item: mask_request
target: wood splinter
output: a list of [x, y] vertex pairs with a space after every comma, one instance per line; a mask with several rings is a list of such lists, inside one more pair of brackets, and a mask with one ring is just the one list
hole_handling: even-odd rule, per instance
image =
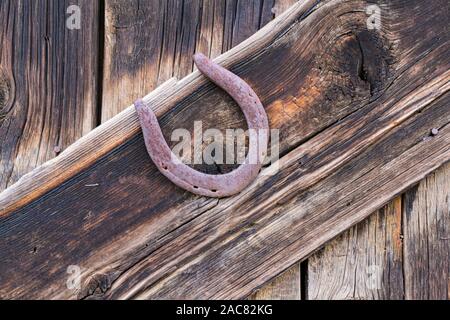
[[155, 114], [142, 100], [137, 100], [134, 104], [139, 117], [147, 150], [151, 158], [161, 173], [178, 186], [195, 194], [204, 196], [221, 198], [237, 194], [250, 184], [258, 175], [267, 149], [269, 133], [269, 127], [267, 115], [261, 102], [257, 95], [247, 83], [236, 75], [215, 63], [202, 54], [195, 54], [194, 59], [195, 64], [202, 73], [231, 96], [241, 108], [247, 121], [249, 130], [255, 130], [258, 134], [254, 135], [250, 134], [248, 154], [244, 162], [235, 170], [227, 174], [217, 175], [206, 174], [195, 170], [183, 163], [172, 153], [164, 138]]

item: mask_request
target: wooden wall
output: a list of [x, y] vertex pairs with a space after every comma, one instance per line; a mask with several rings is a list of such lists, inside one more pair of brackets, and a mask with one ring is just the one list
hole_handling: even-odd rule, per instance
[[[164, 1], [122, 0], [2, 0], [0, 4], [0, 40], [2, 44], [0, 52], [0, 189], [5, 189], [35, 167], [56, 156], [69, 145], [101, 123], [111, 118], [135, 100], [153, 90], [171, 77], [182, 78], [193, 71], [192, 55], [199, 51], [214, 58], [246, 39], [293, 4], [295, 0], [170, 0]], [[303, 262], [294, 265], [249, 298], [256, 299], [449, 299], [450, 251], [450, 164], [428, 177], [409, 191], [393, 200], [365, 221], [347, 231]], [[65, 29], [66, 9], [70, 4], [79, 4], [82, 14], [82, 31]]]

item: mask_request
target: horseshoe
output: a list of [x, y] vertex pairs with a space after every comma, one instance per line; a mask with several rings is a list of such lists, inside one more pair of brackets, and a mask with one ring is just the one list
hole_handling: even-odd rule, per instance
[[244, 163], [234, 170], [228, 173], [220, 175], [205, 174], [195, 170], [183, 163], [172, 153], [164, 138], [155, 114], [142, 100], [137, 100], [134, 105], [140, 121], [147, 150], [151, 158], [161, 173], [178, 186], [195, 194], [210, 197], [220, 198], [234, 195], [240, 192], [256, 178], [262, 166], [262, 161], [266, 155], [269, 133], [269, 125], [265, 110], [257, 95], [247, 83], [236, 75], [215, 63], [202, 54], [195, 54], [194, 61], [200, 72], [225, 91], [235, 100], [242, 110], [247, 121], [249, 131], [258, 133], [249, 135], [249, 144], [248, 153]]

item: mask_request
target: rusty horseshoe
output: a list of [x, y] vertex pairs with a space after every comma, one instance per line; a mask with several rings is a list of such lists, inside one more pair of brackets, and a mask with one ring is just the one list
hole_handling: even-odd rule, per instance
[[146, 148], [151, 158], [161, 173], [178, 186], [195, 194], [218, 198], [230, 196], [239, 193], [253, 181], [259, 173], [267, 149], [269, 134], [269, 128], [268, 119], [264, 108], [257, 95], [247, 83], [236, 75], [215, 63], [202, 54], [195, 54], [194, 61], [200, 72], [225, 91], [235, 100], [242, 110], [248, 124], [248, 128], [259, 134], [249, 134], [249, 145], [247, 155], [244, 163], [234, 170], [226, 174], [216, 175], [207, 174], [197, 171], [183, 163], [172, 153], [164, 138], [155, 114], [142, 100], [135, 101], [135, 105], [143, 132]]

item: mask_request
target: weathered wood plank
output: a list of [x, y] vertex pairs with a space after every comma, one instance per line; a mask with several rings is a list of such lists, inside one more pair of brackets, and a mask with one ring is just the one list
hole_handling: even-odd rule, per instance
[[[106, 60], [103, 107], [102, 106], [103, 121], [108, 119], [136, 99], [170, 77], [182, 78], [192, 72], [194, 68], [192, 57], [196, 52], [201, 52], [213, 58], [236, 45], [246, 38], [248, 33], [252, 34], [272, 18], [272, 14], [268, 7], [272, 0], [245, 2], [235, 0], [231, 1], [170, 1], [162, 3], [148, 2], [137, 11], [130, 9], [129, 5], [120, 1], [112, 0], [106, 2], [106, 35], [107, 43], [105, 52]], [[212, 173], [218, 171], [216, 166], [200, 166], [196, 168]], [[157, 31], [155, 32], [142, 32], [143, 28]], [[152, 17], [151, 24], [147, 23], [148, 16]], [[177, 18], [167, 21], [168, 16]], [[134, 52], [138, 52], [140, 57], [135, 57]], [[236, 114], [234, 121], [240, 120]], [[124, 90], [109, 89], [118, 87]], [[148, 48], [148, 43], [154, 44]]]
[[[274, 17], [279, 15], [295, 2], [295, 0], [229, 1], [216, 1], [208, 0], [189, 6], [189, 10], [200, 10], [198, 15], [186, 11], [181, 1], [167, 2], [163, 5], [157, 2], [149, 2], [139, 6], [139, 11], [131, 10], [129, 4], [114, 0], [106, 2], [106, 23], [105, 78], [103, 82], [104, 104], [102, 111], [103, 121], [114, 115], [125, 106], [130, 104], [138, 97], [150, 91], [162, 81], [168, 80], [178, 68], [179, 57], [182, 53], [190, 57], [196, 52], [201, 52], [213, 58], [235, 46], [257, 31]], [[270, 284], [267, 289], [262, 289], [253, 298], [269, 299], [272, 293], [274, 298], [299, 298], [300, 288], [300, 266], [296, 265], [277, 280]], [[185, 32], [191, 32], [195, 38], [195, 51], [186, 47], [188, 43], [175, 44], [176, 39], [183, 39]], [[181, 26], [166, 20], [169, 15], [183, 22]], [[187, 75], [193, 70], [184, 68], [178, 71], [178, 77]], [[125, 88], [119, 91], [111, 88]], [[155, 32], [145, 32], [145, 30], [155, 30]], [[197, 33], [196, 25], [200, 25]], [[148, 43], [153, 44], [148, 48]]]
[[184, 23], [194, 26], [193, 22], [182, 15], [186, 8], [185, 16], [195, 11], [198, 1], [193, 1], [194, 5], [185, 5], [180, 1], [143, 1], [135, 0], [126, 2], [118, 0], [105, 0], [105, 45], [102, 106], [102, 122], [105, 122], [133, 103], [136, 99], [153, 90], [162, 83], [176, 75], [174, 62], [177, 55], [177, 46], [178, 40], [183, 47], [187, 44], [179, 37]]
[[[309, 57], [305, 51], [305, 60], [294, 59], [301, 65], [310, 66], [309, 71], [302, 72], [293, 78], [287, 75], [297, 69], [293, 63], [288, 70], [281, 70], [279, 81], [284, 81], [283, 77], [287, 77], [283, 93], [271, 84], [271, 75], [265, 77], [261, 75], [261, 65], [278, 64], [279, 59], [288, 58], [297, 50], [302, 50], [303, 42], [299, 43], [291, 50], [283, 49], [289, 47], [289, 43], [278, 43], [262, 56], [255, 54], [271, 43], [283, 27], [287, 27], [289, 20], [278, 20], [274, 27], [254, 36], [252, 41], [246, 42], [222, 56], [219, 60], [230, 66], [245, 57], [255, 61], [252, 65], [236, 68], [237, 73], [241, 72], [248, 82], [260, 87], [259, 94], [266, 105], [274, 128], [279, 128], [283, 136], [281, 150], [287, 150], [300, 141], [318, 132], [334, 121], [333, 118], [340, 118], [359, 108], [361, 104], [369, 101], [371, 97], [368, 83], [359, 77], [359, 70], [362, 59], [358, 41], [354, 35], [345, 36], [345, 40], [338, 39], [338, 47], [334, 48], [334, 40], [340, 33], [329, 33], [326, 38], [314, 41], [320, 43], [333, 42], [324, 56]], [[54, 162], [45, 165], [31, 175], [24, 177], [20, 183], [15, 185], [0, 197], [0, 209], [10, 211], [39, 196], [81, 171], [137, 133], [140, 129], [134, 111], [130, 107], [120, 117], [81, 140], [67, 152], [58, 157]], [[205, 127], [243, 127], [246, 123], [239, 115], [240, 110], [225, 94], [217, 90], [210, 93], [203, 106], [197, 105], [195, 99], [187, 99], [188, 95], [202, 86], [201, 90], [208, 92], [211, 88], [205, 86], [205, 81], [198, 73], [194, 73], [176, 84], [172, 83], [172, 91], [168, 88], [163, 92], [171, 95], [171, 99], [164, 99], [164, 94], [153, 94], [145, 99], [153, 105], [159, 116], [176, 104], [185, 111], [190, 106], [189, 112], [177, 112], [175, 117], [167, 114], [165, 118], [169, 120], [166, 132], [170, 132], [174, 128], [192, 126], [193, 120], [203, 120]], [[389, 54], [383, 46], [379, 46], [379, 64], [386, 67]], [[208, 109], [206, 105], [214, 106], [216, 111], [213, 115], [202, 115], [207, 119], [195, 118], [204, 109]], [[389, 75], [385, 70], [374, 70], [373, 77], [377, 77], [386, 82]], [[301, 118], [314, 118], [315, 123], [300, 123], [295, 119], [294, 114]], [[300, 94], [306, 95], [309, 105], [293, 97]], [[319, 83], [325, 87], [323, 96], [317, 89]], [[356, 86], [355, 90], [344, 89], [345, 85]], [[348, 61], [349, 55], [354, 55], [354, 60], [350, 65]], [[332, 81], [338, 76], [341, 82], [336, 84]], [[340, 50], [346, 50], [347, 57], [343, 56]], [[368, 45], [371, 40], [370, 35], [365, 41]], [[306, 37], [303, 41], [311, 41]], [[334, 104], [326, 103], [333, 100]], [[279, 57], [279, 52], [285, 52]], [[297, 91], [302, 87], [302, 93]], [[56, 175], [55, 168], [59, 168]], [[324, 115], [328, 117], [319, 118]]]
[[[305, 290], [308, 299], [403, 299], [405, 295], [403, 281], [403, 257], [402, 253], [403, 249], [401, 225], [401, 214], [398, 209], [402, 207], [402, 197], [398, 197], [380, 210], [375, 213], [376, 219], [372, 217], [349, 230], [345, 232], [307, 260], [306, 264], [307, 268], [306, 272], [308, 281]], [[252, 297], [270, 298], [273, 291], [273, 298], [279, 298], [279, 292], [289, 292], [288, 288], [290, 284], [288, 277], [281, 275], [279, 279], [274, 280]], [[285, 10], [297, 0], [278, 1], [272, 11], [277, 15]], [[294, 292], [301, 278], [294, 278], [291, 283]], [[446, 175], [445, 170], [441, 169], [434, 175]], [[445, 276], [438, 280], [445, 286]], [[410, 276], [418, 281], [417, 272]], [[429, 201], [443, 200], [432, 197]], [[440, 207], [445, 203], [436, 203], [435, 206]], [[365, 232], [372, 232], [372, 238]], [[425, 292], [422, 297], [426, 296], [427, 291], [424, 286]], [[353, 249], [349, 245], [354, 243]], [[295, 266], [293, 272], [299, 268]], [[373, 263], [367, 266], [368, 261]], [[376, 264], [372, 262], [380, 261]], [[420, 297], [416, 293], [415, 297]], [[388, 223], [379, 223], [384, 221]]]
[[[256, 183], [245, 195], [225, 201], [210, 209], [199, 218], [184, 225], [163, 239], [155, 251], [121, 275], [104, 297], [115, 298], [163, 299], [168, 298], [238, 298], [244, 296], [258, 284], [267, 280], [267, 276], [304, 257], [324, 242], [372, 213], [374, 209], [399, 192], [398, 185], [408, 185], [412, 179], [418, 181], [423, 175], [416, 176], [418, 171], [430, 165], [429, 170], [434, 170], [438, 162], [448, 160], [450, 131], [450, 116], [447, 106], [450, 97], [448, 94], [422, 111], [427, 117], [416, 116], [394, 130], [390, 135], [338, 169], [332, 166], [333, 174], [321, 180], [318, 172], [309, 173], [311, 169], [307, 163], [305, 170], [299, 169], [297, 164], [302, 158], [303, 147], [287, 156], [281, 174]], [[429, 142], [422, 141], [431, 123], [442, 128], [441, 137]], [[386, 149], [397, 150], [387, 159], [383, 156]], [[296, 187], [280, 182], [293, 180]], [[313, 143], [324, 137], [318, 136]], [[236, 210], [246, 213], [237, 214]]]
[[[53, 162], [27, 176], [15, 187], [0, 195], [2, 242], [0, 248], [2, 258], [2, 296], [81, 297], [97, 294], [101, 297], [157, 297], [179, 295], [183, 297], [242, 297], [334, 236], [362, 219], [392, 196], [447, 160], [448, 150], [447, 122], [448, 84], [446, 37], [436, 24], [442, 11], [432, 9], [420, 29], [414, 24], [399, 28], [398, 19], [411, 19], [415, 12], [402, 1], [391, 1], [389, 10], [395, 21], [385, 31], [370, 33], [365, 28], [365, 10], [355, 11], [355, 3], [346, 5], [339, 1], [329, 1], [318, 6], [308, 1], [289, 10], [287, 14], [217, 60], [248, 81], [258, 93], [267, 109], [272, 126], [281, 129], [282, 170], [272, 177], [261, 177], [244, 193], [237, 197], [219, 201], [197, 197], [179, 190], [162, 178], [148, 158], [131, 108], [63, 154], [61, 160]], [[146, 98], [156, 110], [166, 133], [202, 118], [207, 125], [239, 126], [241, 119], [233, 122], [233, 106], [225, 95], [194, 73], [159, 93]], [[83, 284], [80, 293], [65, 289], [66, 267], [73, 264], [83, 267]], [[47, 181], [54, 169], [70, 168], [74, 163], [77, 167], [64, 174], [65, 182], [62, 187]], [[427, 126], [442, 127], [441, 133], [425, 144], [420, 141]], [[200, 111], [209, 106], [220, 110], [223, 117], [211, 116]], [[16, 195], [34, 186], [38, 188], [25, 201]], [[353, 191], [351, 181], [373, 183]], [[33, 225], [33, 239], [19, 237]], [[421, 44], [410, 48], [418, 32], [422, 35]], [[264, 246], [254, 244], [255, 237], [267, 241]], [[283, 84], [282, 88], [274, 87], [273, 78]], [[407, 164], [413, 165], [409, 171], [398, 170]], [[176, 293], [170, 291], [173, 283], [178, 283]], [[367, 70], [367, 76], [361, 77], [361, 70]], [[423, 34], [423, 28], [435, 31]], [[68, 243], [63, 249], [56, 243]], [[2, 254], [14, 249], [14, 255]], [[32, 201], [47, 191], [45, 197]], [[38, 249], [30, 255], [29, 247]], [[357, 2], [364, 9], [366, 2]], [[40, 184], [33, 184], [37, 176]]]
[[384, 300], [403, 299], [404, 294], [402, 265], [403, 246], [402, 248], [401, 219], [402, 212], [401, 197], [397, 198], [362, 222], [332, 241], [317, 253], [308, 259], [308, 277], [307, 298], [312, 300], [321, 299], [380, 299]]
[[[0, 191], [12, 184], [35, 167], [56, 156], [69, 145], [96, 126], [97, 96], [96, 98], [98, 51], [98, 2], [89, 0], [63, 1], [56, 0], [22, 1], [5, 0], [0, 2], [0, 20], [2, 24], [0, 31], [0, 116]], [[67, 10], [70, 5], [78, 5], [82, 14], [81, 30], [66, 28]]]
[[294, 265], [280, 275], [266, 284], [260, 289], [256, 290], [248, 299], [255, 300], [301, 300], [301, 267], [299, 262]]
[[272, 19], [269, 3], [274, 0], [242, 1], [235, 0], [229, 1], [197, 0], [183, 1], [176, 0], [164, 1], [137, 1], [125, 2], [118, 0], [107, 0], [105, 4], [106, 15], [105, 46], [105, 58], [102, 118], [103, 123], [145, 94], [153, 90], [159, 85], [172, 77], [181, 78], [192, 72], [194, 67], [192, 56], [197, 52], [201, 52], [211, 57], [215, 57], [243, 41]]
[[[301, 264], [298, 262], [289, 269], [271, 281], [263, 287], [259, 289], [248, 298], [258, 300], [269, 300], [273, 299], [288, 300], [301, 300]], [[278, 17], [299, 0], [275, 0], [272, 7], [271, 11], [274, 17]]]
[[450, 274], [450, 164], [432, 174], [410, 191], [405, 194], [404, 199], [403, 225], [404, 231], [405, 299], [420, 299], [449, 300]]

